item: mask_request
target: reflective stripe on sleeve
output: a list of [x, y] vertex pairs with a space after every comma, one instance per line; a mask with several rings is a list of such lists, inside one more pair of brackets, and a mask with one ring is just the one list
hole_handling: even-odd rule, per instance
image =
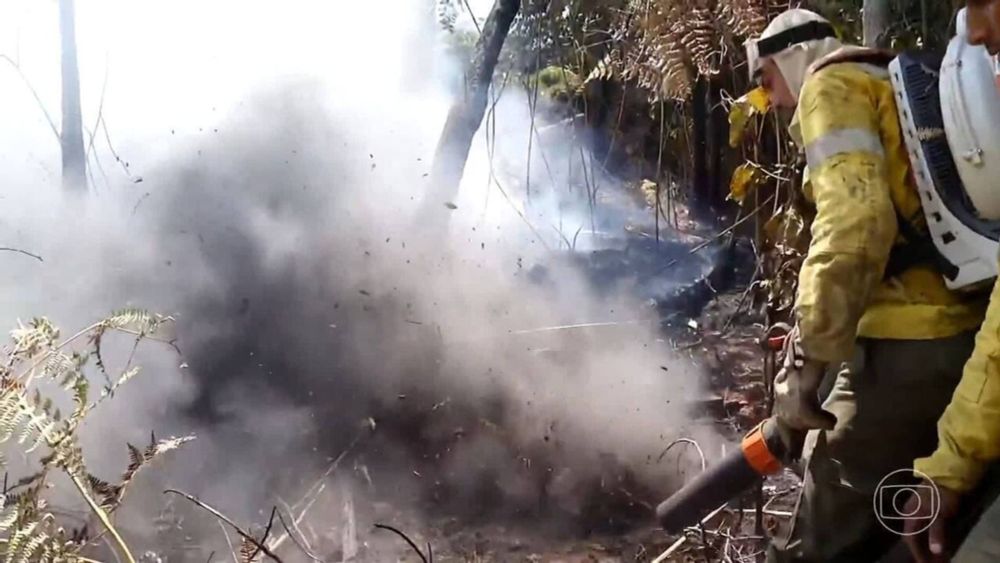
[[884, 149], [878, 134], [868, 130], [855, 128], [833, 130], [808, 143], [805, 148], [807, 162], [811, 168], [818, 168], [828, 159], [839, 154], [855, 152], [866, 152], [873, 153], [879, 156], [884, 156]]

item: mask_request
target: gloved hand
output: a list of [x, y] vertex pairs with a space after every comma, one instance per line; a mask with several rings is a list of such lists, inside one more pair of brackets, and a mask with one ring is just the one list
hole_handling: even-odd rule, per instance
[[797, 326], [787, 336], [785, 341], [783, 366], [776, 376], [774, 383], [774, 414], [779, 420], [792, 429], [801, 430], [821, 429], [828, 430], [833, 429], [837, 417], [821, 408], [818, 396], [818, 390], [826, 370], [825, 363], [808, 359], [802, 351]]

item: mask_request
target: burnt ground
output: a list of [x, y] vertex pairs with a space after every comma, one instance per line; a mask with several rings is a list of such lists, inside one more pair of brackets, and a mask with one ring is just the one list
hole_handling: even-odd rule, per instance
[[[690, 529], [682, 543], [658, 529], [650, 516], [656, 500], [622, 482], [621, 474], [611, 470], [607, 479], [591, 488], [593, 507], [577, 507], [584, 515], [568, 527], [560, 525], [547, 526], [537, 514], [505, 519], [505, 525], [463, 516], [431, 515], [399, 510], [388, 498], [357, 511], [365, 513], [356, 520], [389, 524], [406, 533], [426, 554], [429, 543], [436, 561], [486, 562], [515, 561], [540, 562], [650, 562], [672, 547], [672, 555], [659, 561], [759, 561], [769, 536], [787, 522], [799, 484], [790, 470], [762, 485], [762, 511], [759, 530], [754, 508], [756, 495], [752, 492], [706, 523], [703, 529]], [[762, 350], [758, 341], [762, 321], [748, 311], [750, 305], [745, 279], [724, 292], [712, 295], [693, 318], [675, 313], [663, 329], [669, 345], [703, 367], [712, 393], [698, 407], [737, 438], [765, 416]], [[420, 557], [400, 538], [385, 530], [369, 534], [358, 528], [358, 557], [362, 560], [420, 561]], [[330, 538], [330, 549], [342, 556], [337, 547], [345, 544], [342, 535]], [[686, 287], [688, 301], [693, 289]]]
[[[763, 511], [758, 529], [754, 491], [737, 500], [698, 529], [688, 529], [683, 541], [658, 529], [652, 517], [659, 493], [645, 490], [630, 479], [628, 469], [612, 464], [588, 482], [573, 482], [570, 498], [579, 499], [573, 506], [546, 506], [527, 502], [510, 511], [509, 490], [503, 490], [504, 472], [514, 471], [527, 476], [522, 482], [549, 488], [560, 479], [544, 475], [527, 453], [515, 460], [494, 460], [496, 477], [489, 478], [490, 467], [479, 467], [478, 490], [456, 492], [434, 481], [445, 481], [435, 460], [446, 455], [453, 442], [428, 443], [424, 440], [419, 446], [426, 463], [414, 465], [409, 484], [385, 491], [386, 478], [365, 458], [372, 445], [365, 442], [348, 451], [334, 473], [352, 483], [342, 488], [332, 485], [307, 492], [302, 502], [286, 504], [284, 514], [307, 514], [296, 524], [290, 524], [297, 546], [284, 545], [287, 561], [422, 561], [419, 555], [392, 531], [372, 529], [372, 524], [387, 524], [406, 534], [425, 554], [432, 552], [434, 562], [549, 562], [760, 561], [768, 536], [787, 522], [797, 492], [797, 480], [790, 471], [765, 483], [761, 492]], [[748, 259], [738, 248], [713, 244], [706, 253], [702, 278], [657, 295], [664, 343], [702, 367], [710, 392], [692, 408], [736, 440], [766, 415], [762, 351], [759, 341], [762, 320], [750, 310]], [[615, 272], [648, 272], [651, 265], [670, 263], [637, 252], [593, 253], [581, 260], [601, 276], [611, 276]], [[440, 404], [424, 403], [416, 413], [379, 416], [379, 435], [427, 425], [416, 418], [433, 417]], [[503, 442], [502, 430], [477, 413], [468, 413], [455, 441], [488, 434]], [[656, 275], [639, 275], [638, 289], [654, 291]], [[274, 524], [270, 538], [285, 535], [283, 525]], [[344, 523], [325, 528], [319, 523], [331, 521]], [[544, 499], [548, 495], [533, 493], [526, 497]], [[258, 521], [267, 522], [267, 511], [262, 511]], [[694, 449], [686, 449], [684, 456], [696, 456]], [[195, 560], [188, 551], [181, 560]], [[643, 242], [632, 248], [649, 249]], [[656, 559], [668, 550], [669, 557]]]
[[[793, 500], [794, 478], [785, 477], [765, 486], [766, 510], [758, 532], [751, 494], [680, 542], [657, 529], [651, 514], [662, 493], [643, 489], [630, 477], [629, 469], [609, 461], [607, 467], [589, 468], [585, 480], [571, 475], [563, 480], [574, 489], [550, 496], [569, 467], [545, 467], [545, 449], [533, 454], [505, 441], [502, 409], [481, 411], [414, 391], [382, 412], [366, 411], [378, 424], [378, 430], [355, 447], [337, 445], [330, 458], [343, 450], [343, 456], [322, 487], [310, 490], [310, 482], [289, 484], [301, 501], [275, 504], [292, 522], [273, 523], [268, 544], [283, 536], [285, 561], [420, 561], [420, 557], [391, 531], [371, 529], [374, 523], [388, 524], [404, 532], [425, 552], [433, 551], [435, 561], [654, 561], [660, 553], [675, 545], [671, 560], [733, 560], [762, 551], [764, 534], [781, 523]], [[711, 392], [690, 407], [735, 439], [764, 416], [763, 355], [758, 340], [761, 320], [749, 312], [748, 290], [754, 259], [746, 243], [686, 236], [658, 242], [639, 232], [629, 232], [604, 247], [559, 257], [588, 271], [597, 290], [620, 288], [620, 277], [628, 277], [630, 290], [653, 304], [660, 316], [663, 342], [701, 367]], [[208, 560], [210, 548], [187, 535], [191, 529], [211, 530], [218, 537], [218, 523], [186, 508], [176, 508], [184, 522], [175, 524], [169, 513], [148, 545], [175, 546], [168, 557], [150, 556], [149, 561]], [[450, 464], [445, 462], [456, 443], [484, 439], [500, 445], [510, 459], [460, 459]], [[274, 495], [263, 491], [254, 495], [262, 506], [252, 533], [262, 535]], [[457, 467], [472, 474], [473, 489], [455, 491], [447, 473]], [[378, 452], [379, 446], [413, 443], [415, 451]], [[531, 272], [536, 283], [546, 283], [546, 269], [542, 267]], [[448, 432], [420, 433], [420, 429], [441, 429], [440, 417], [447, 419]], [[407, 462], [386, 472], [382, 466], [393, 461], [392, 454]], [[268, 285], [260, 289], [260, 298], [273, 293]], [[412, 473], [400, 478], [399, 466]], [[693, 449], [685, 448], [684, 456], [695, 456]], [[569, 506], [557, 502], [573, 498]]]
[[[549, 533], [509, 527], [487, 526], [479, 528], [465, 526], [453, 519], [443, 519], [419, 539], [434, 545], [435, 561], [520, 561], [562, 563], [587, 562], [649, 562], [672, 547], [672, 555], [660, 561], [760, 561], [768, 537], [787, 524], [798, 489], [798, 479], [789, 469], [782, 474], [769, 479], [762, 487], [762, 529], [757, 529], [755, 494], [751, 493], [708, 522], [702, 530], [690, 530], [684, 542], [678, 543], [679, 537], [666, 534], [649, 519], [617, 531], [601, 530], [583, 536], [570, 533], [560, 538]], [[717, 295], [697, 317], [682, 325], [667, 328], [671, 345], [704, 366], [713, 392], [701, 406], [721, 424], [729, 427], [735, 437], [741, 435], [765, 417], [762, 350], [758, 342], [761, 329], [758, 319], [748, 313], [748, 299], [745, 287], [734, 287], [730, 291]], [[397, 522], [405, 522], [406, 518], [396, 514]], [[415, 521], [413, 529], [421, 529]], [[411, 555], [409, 561], [420, 560]]]
[[[672, 554], [661, 561], [760, 561], [768, 537], [787, 522], [798, 488], [798, 479], [789, 471], [763, 484], [761, 530], [757, 530], [755, 496], [752, 492], [706, 523], [703, 529], [690, 529], [683, 542], [658, 529], [651, 517], [652, 506], [648, 499], [636, 498], [626, 493], [615, 498], [611, 491], [628, 489], [610, 481], [595, 487], [595, 508], [606, 521], [568, 527], [546, 525], [532, 516], [520, 522], [512, 518], [504, 525], [456, 516], [430, 516], [425, 512], [401, 511], [391, 502], [376, 502], [364, 508], [346, 504], [359, 513], [357, 520], [389, 524], [407, 534], [426, 554], [430, 544], [435, 562], [479, 562], [650, 562], [672, 547]], [[671, 346], [705, 367], [713, 393], [699, 406], [738, 437], [764, 416], [763, 360], [758, 338], [760, 327], [747, 309], [746, 288], [738, 286], [717, 296], [697, 317], [665, 328]], [[359, 561], [421, 561], [420, 557], [390, 530], [370, 533], [357, 528]], [[328, 538], [331, 553], [342, 557], [343, 529]]]
[[[559, 474], [539, 481], [539, 467], [531, 465], [530, 453], [515, 460], [492, 460], [472, 471], [489, 471], [495, 464], [495, 479], [484, 473], [475, 480], [479, 490], [457, 492], [429, 481], [444, 480], [436, 463], [437, 452], [446, 453], [453, 442], [420, 443], [426, 463], [409, 465], [414, 470], [404, 478], [383, 476], [371, 458], [375, 438], [365, 438], [347, 450], [320, 487], [307, 482], [291, 488], [303, 496], [284, 499], [276, 505], [288, 521], [272, 524], [268, 544], [281, 541], [283, 561], [340, 562], [422, 561], [412, 548], [392, 531], [373, 529], [372, 524], [387, 524], [406, 534], [425, 554], [432, 552], [436, 562], [651, 562], [670, 549], [671, 555], [658, 561], [755, 561], [764, 550], [764, 538], [787, 521], [797, 491], [797, 480], [790, 472], [764, 484], [761, 529], [757, 529], [753, 491], [707, 522], [702, 529], [689, 529], [682, 542], [657, 528], [652, 515], [660, 493], [644, 490], [630, 479], [629, 471], [613, 463], [588, 481], [568, 480], [575, 489], [557, 499], [576, 498], [574, 506], [530, 504], [547, 496], [533, 493], [513, 511], [509, 491], [489, 484], [511, 479], [503, 473], [515, 471], [526, 477], [518, 483], [538, 483], [547, 488], [559, 482]], [[761, 320], [749, 311], [748, 276], [734, 275], [728, 289], [707, 296], [699, 286], [722, 287], [717, 269], [709, 268], [704, 279], [684, 286], [662, 299], [664, 343], [702, 367], [710, 392], [691, 407], [736, 439], [764, 416], [763, 355], [758, 340]], [[157, 536], [142, 543], [160, 548], [143, 558], [147, 562], [207, 561], [215, 549], [214, 561], [231, 560], [225, 544], [209, 547], [190, 530], [211, 530], [217, 541], [221, 533], [217, 521], [181, 502], [169, 504], [157, 522]], [[426, 404], [395, 421], [380, 415], [376, 437], [425, 424], [406, 416], [435, 417], [454, 405]], [[479, 413], [468, 413], [461, 430], [449, 440], [460, 441], [474, 435], [492, 435], [503, 441], [502, 431]], [[251, 532], [261, 538], [271, 508], [261, 490], [261, 509]], [[613, 265], [618, 258], [603, 256], [602, 267]], [[686, 448], [683, 456], [696, 456], [694, 449]], [[449, 422], [462, 419], [452, 410]]]
[[[683, 541], [660, 530], [650, 518], [650, 502], [627, 497], [617, 508], [628, 512], [628, 500], [645, 506], [638, 511], [642, 518], [625, 518], [619, 527], [554, 531], [532, 526], [471, 526], [452, 517], [429, 522], [424, 518], [413, 518], [408, 529], [424, 531], [413, 538], [421, 545], [432, 544], [436, 561], [625, 562], [651, 562], [670, 549], [671, 555], [659, 561], [760, 561], [769, 536], [786, 526], [799, 488], [797, 477], [788, 469], [781, 474], [766, 481], [760, 490], [760, 528], [757, 519], [757, 494], [753, 491], [707, 522], [702, 530], [690, 529]], [[738, 438], [766, 416], [763, 351], [759, 341], [763, 319], [752, 313], [747, 287], [748, 277], [738, 272], [728, 290], [699, 299], [697, 283], [665, 302], [661, 308], [668, 312], [664, 333], [672, 347], [703, 367], [712, 393], [698, 407]], [[408, 516], [384, 507], [383, 519], [406, 529]], [[406, 558], [407, 549], [400, 539], [401, 550], [397, 555]], [[613, 506], [604, 503], [602, 510], [614, 510]], [[411, 552], [407, 561], [419, 561]], [[611, 520], [617, 515], [605, 513]]]

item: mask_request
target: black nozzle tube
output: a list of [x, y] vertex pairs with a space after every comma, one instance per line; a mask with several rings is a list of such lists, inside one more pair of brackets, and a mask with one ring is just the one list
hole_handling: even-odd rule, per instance
[[737, 449], [728, 454], [722, 461], [709, 468], [660, 504], [656, 510], [656, 516], [661, 526], [669, 533], [680, 533], [684, 528], [697, 524], [706, 514], [750, 488], [762, 476], [750, 466], [741, 449]]
[[[720, 461], [700, 474], [682, 488], [660, 504], [656, 510], [656, 517], [662, 527], [669, 533], [680, 533], [685, 528], [696, 524], [707, 514], [733, 498], [747, 491], [763, 476], [753, 468], [740, 448], [731, 452]], [[768, 420], [763, 424], [762, 431], [770, 452], [779, 459], [783, 459], [789, 449], [784, 443], [773, 420]]]

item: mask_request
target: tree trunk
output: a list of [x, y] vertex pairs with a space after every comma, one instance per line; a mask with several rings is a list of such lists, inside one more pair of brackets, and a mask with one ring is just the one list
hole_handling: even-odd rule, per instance
[[62, 184], [65, 189], [72, 191], [86, 190], [86, 166], [83, 140], [80, 91], [75, 34], [74, 0], [59, 0], [59, 9], [61, 40], [62, 104], [61, 150], [62, 154]]
[[704, 218], [711, 215], [711, 180], [708, 162], [708, 130], [709, 120], [708, 83], [706, 78], [698, 77], [693, 90], [692, 110], [693, 128], [693, 180], [691, 206], [691, 213], [697, 217]]
[[728, 144], [728, 115], [722, 104], [722, 83], [717, 77], [711, 81], [709, 91], [709, 134], [711, 150], [711, 183], [708, 201], [714, 217], [718, 217], [724, 207], [724, 194], [728, 192], [728, 182], [727, 171], [724, 158]]
[[463, 95], [453, 103], [436, 148], [428, 192], [424, 195], [418, 220], [427, 220], [435, 214], [447, 212], [446, 204], [450, 204], [457, 194], [472, 141], [483, 119], [487, 106], [488, 94], [497, 61], [510, 27], [520, 8], [521, 0], [495, 0], [477, 43], [473, 57], [465, 71]]
[[888, 33], [891, 17], [891, 11], [889, 0], [863, 0], [863, 37], [864, 45], [870, 47], [878, 47], [883, 48], [888, 46], [889, 40]]

